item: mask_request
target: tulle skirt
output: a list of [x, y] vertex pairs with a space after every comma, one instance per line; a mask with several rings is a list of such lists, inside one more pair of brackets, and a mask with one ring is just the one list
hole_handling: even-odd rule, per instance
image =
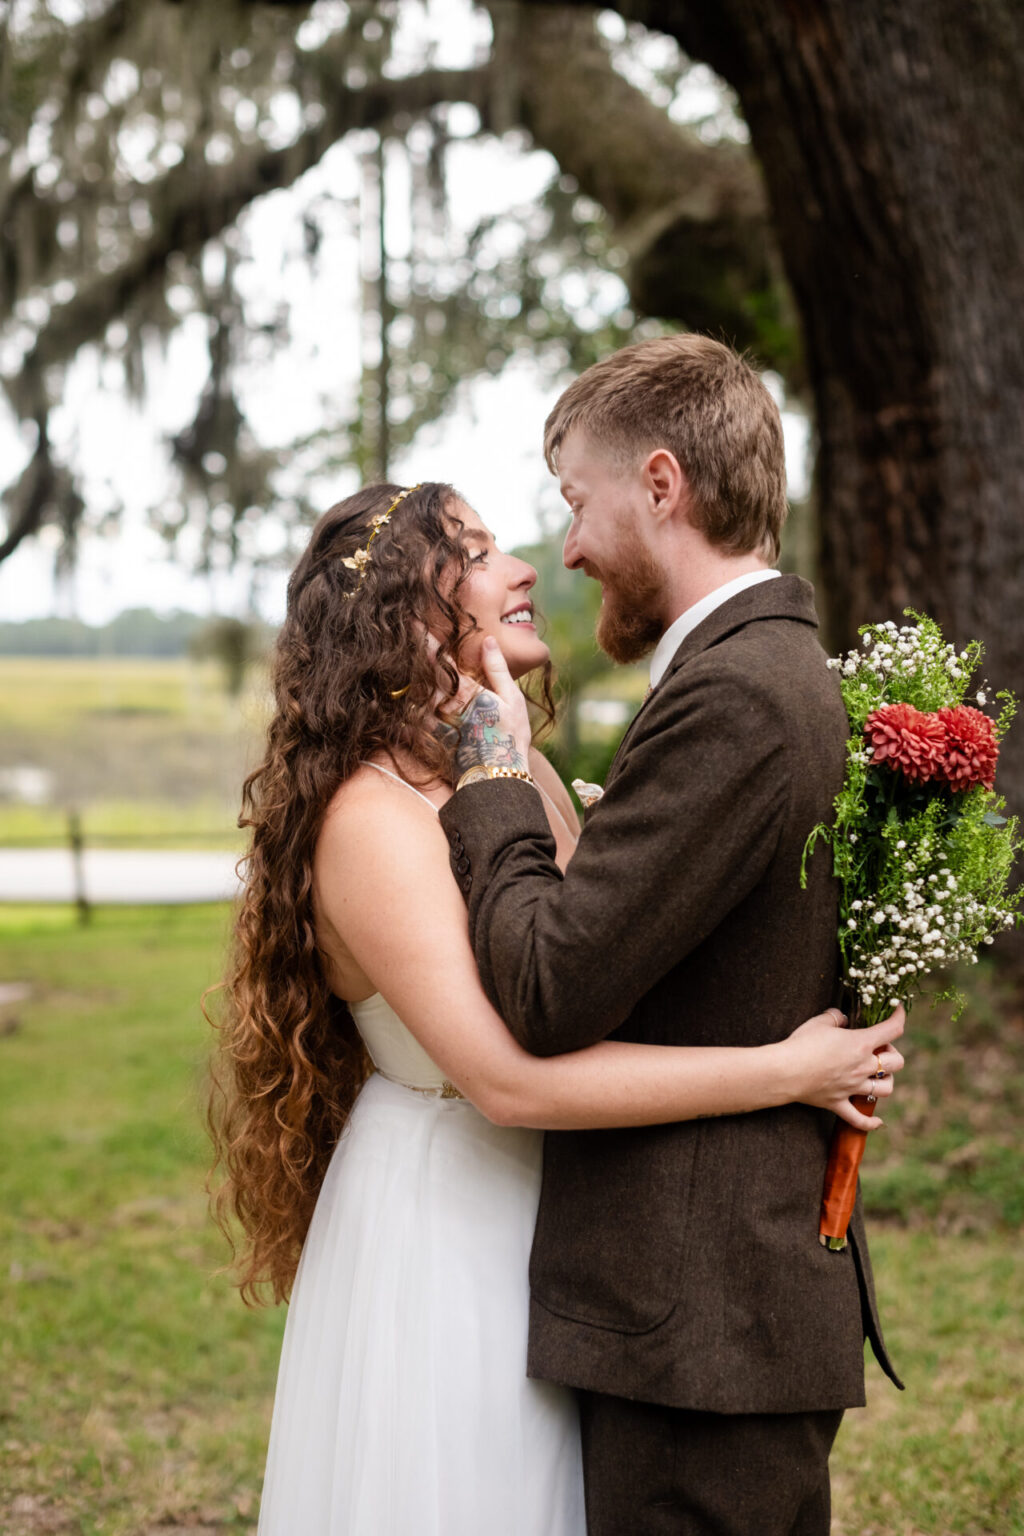
[[260, 1536], [586, 1536], [578, 1423], [572, 1393], [525, 1377], [528, 1300], [527, 1265], [540, 1186], [542, 1133], [491, 1126], [468, 1102], [429, 1097], [373, 1075], [364, 1087], [330, 1165], [302, 1254], [284, 1337], [259, 1526]]

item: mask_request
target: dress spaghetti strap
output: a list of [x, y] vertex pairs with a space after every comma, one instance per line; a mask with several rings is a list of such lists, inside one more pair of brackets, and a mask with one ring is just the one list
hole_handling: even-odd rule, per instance
[[578, 836], [578, 826], [574, 828], [568, 822], [564, 813], [540, 782], [535, 779], [534, 786], [551, 807], [560, 822], [573, 837]]
[[369, 767], [386, 776], [418, 796], [422, 800], [427, 804], [434, 813], [438, 814], [438, 809], [430, 799], [394, 772], [369, 760], [359, 760], [361, 765]]
[[[361, 760], [361, 765], [373, 768], [378, 772], [390, 778], [419, 797], [437, 814], [439, 810], [429, 799], [413, 786], [392, 771], [369, 760]], [[535, 786], [551, 807], [562, 824], [572, 831], [568, 824], [564, 815], [550, 795], [540, 783], [535, 782]]]

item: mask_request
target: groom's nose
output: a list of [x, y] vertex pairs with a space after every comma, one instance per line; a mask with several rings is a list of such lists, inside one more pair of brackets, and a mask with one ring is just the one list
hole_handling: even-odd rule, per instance
[[563, 546], [563, 565], [570, 570], [578, 569], [582, 563], [582, 556], [579, 549], [576, 521], [575, 517], [570, 523]]

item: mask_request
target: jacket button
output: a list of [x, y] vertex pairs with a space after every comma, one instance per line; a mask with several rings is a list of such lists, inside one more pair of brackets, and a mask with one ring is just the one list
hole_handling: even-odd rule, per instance
[[462, 888], [465, 893], [468, 893], [473, 883], [473, 878], [471, 874], [466, 874], [462, 882]]
[[470, 862], [467, 858], [463, 858], [459, 859], [455, 867], [459, 874], [466, 874], [470, 868]]

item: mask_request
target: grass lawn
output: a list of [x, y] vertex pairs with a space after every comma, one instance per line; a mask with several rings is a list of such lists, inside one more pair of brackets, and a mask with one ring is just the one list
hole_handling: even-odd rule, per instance
[[[218, 975], [227, 922], [225, 908], [100, 910], [91, 929], [78, 929], [63, 908], [0, 908], [0, 980], [30, 983], [30, 997], [0, 1008], [0, 1524], [4, 1535], [165, 1536], [253, 1530], [283, 1313], [247, 1311], [216, 1269], [224, 1253], [207, 1220], [202, 1184], [207, 1155], [199, 1118], [208, 1029], [197, 1007], [200, 991]], [[836, 1536], [1024, 1536], [1024, 1240], [1019, 1229], [1019, 1175], [1006, 1158], [1024, 1074], [1016, 1024], [999, 1033], [997, 998], [987, 1019], [980, 1004], [961, 1028], [984, 1071], [982, 1085], [949, 1055], [948, 1025], [925, 1014], [907, 1056], [922, 1088], [870, 1149], [866, 1190], [890, 1216], [875, 1228], [875, 1267], [889, 1342], [909, 1389], [900, 1395], [871, 1369], [868, 1409], [847, 1415], [834, 1456]]]
[[224, 1531], [252, 1529], [283, 1313], [247, 1311], [216, 1271], [225, 1253], [207, 1220], [202, 1185], [207, 1155], [199, 1118], [209, 1030], [199, 1010], [199, 993], [218, 974], [226, 924], [225, 908], [101, 911], [89, 931], [56, 924], [53, 909], [0, 909], [4, 979], [30, 981], [34, 992], [0, 1036], [0, 1231], [3, 1330], [0, 1334], [0, 1529], [11, 1536], [47, 1531], [116, 1535], [190, 1527]]

